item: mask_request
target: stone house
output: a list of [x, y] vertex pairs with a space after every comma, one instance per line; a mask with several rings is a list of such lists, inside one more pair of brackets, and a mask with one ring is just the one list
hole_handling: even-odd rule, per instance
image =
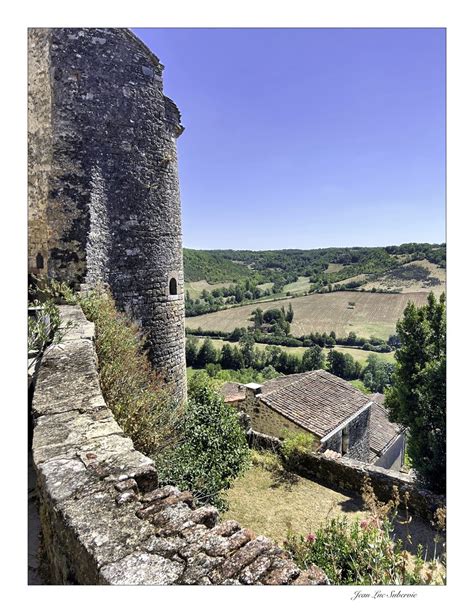
[[225, 401], [247, 414], [253, 430], [282, 439], [285, 431], [310, 433], [314, 438], [314, 451], [331, 451], [346, 457], [390, 468], [399, 468], [403, 459], [404, 435], [398, 426], [389, 422], [386, 409], [342, 379], [322, 370], [278, 377], [263, 384], [225, 384], [222, 389]]

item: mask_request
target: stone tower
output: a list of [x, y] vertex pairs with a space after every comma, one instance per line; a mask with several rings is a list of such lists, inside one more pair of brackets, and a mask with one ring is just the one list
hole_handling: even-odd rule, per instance
[[162, 65], [146, 46], [127, 29], [59, 29], [29, 29], [29, 114], [28, 118], [29, 172], [29, 272], [63, 280], [77, 287], [82, 283], [105, 282], [110, 286], [118, 307], [129, 312], [142, 326], [148, 337], [152, 362], [173, 386], [180, 401], [186, 396], [184, 317], [184, 298], [180, 203], [175, 140], [183, 131], [177, 106], [163, 94]]

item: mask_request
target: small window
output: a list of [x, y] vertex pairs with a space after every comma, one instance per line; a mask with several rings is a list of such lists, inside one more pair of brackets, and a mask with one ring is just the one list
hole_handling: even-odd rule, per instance
[[173, 277], [172, 277], [169, 282], [169, 295], [177, 295], [177, 282], [175, 278]]
[[349, 429], [350, 428], [346, 427], [343, 429], [342, 436], [342, 446], [341, 453], [342, 455], [346, 454], [349, 448]]
[[39, 269], [43, 269], [44, 267], [44, 259], [42, 255], [43, 254], [38, 253], [36, 257], [36, 268]]

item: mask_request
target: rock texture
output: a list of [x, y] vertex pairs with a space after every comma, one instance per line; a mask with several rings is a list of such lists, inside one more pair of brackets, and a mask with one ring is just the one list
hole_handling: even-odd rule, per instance
[[109, 285], [120, 309], [126, 309], [147, 331], [152, 362], [175, 387], [177, 398], [185, 398], [184, 300], [180, 201], [175, 140], [183, 132], [178, 109], [163, 93], [162, 64], [128, 29], [31, 28], [29, 37], [29, 272], [57, 278], [78, 287], [82, 283], [104, 283]]
[[52, 582], [58, 584], [102, 584], [125, 585], [147, 584], [232, 585], [321, 585], [329, 583], [322, 570], [315, 568], [302, 572], [282, 550], [266, 537], [255, 535], [232, 520], [219, 522], [217, 510], [212, 506], [196, 507], [192, 494], [170, 486], [158, 487], [158, 477], [152, 461], [134, 449], [132, 441], [125, 436], [105, 404], [100, 390], [93, 339], [93, 325], [86, 321], [79, 307], [60, 307], [63, 322], [69, 319], [75, 324], [66, 334], [60, 344], [52, 345], [44, 355], [38, 374], [33, 402], [34, 427], [33, 442], [33, 462], [37, 473], [43, 543]]

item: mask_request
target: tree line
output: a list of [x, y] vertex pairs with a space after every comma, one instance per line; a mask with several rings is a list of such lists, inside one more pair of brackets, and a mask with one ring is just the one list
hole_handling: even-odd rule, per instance
[[347, 380], [361, 379], [369, 391], [376, 392], [383, 392], [384, 388], [390, 384], [393, 371], [393, 365], [373, 355], [369, 356], [365, 368], [349, 354], [332, 349], [325, 355], [322, 348], [317, 344], [305, 350], [302, 356], [289, 353], [282, 349], [274, 346], [261, 349], [255, 347], [255, 340], [251, 334], [242, 337], [238, 343], [224, 343], [221, 349], [216, 348], [210, 338], [206, 338], [201, 345], [196, 337], [188, 337], [186, 343], [186, 358], [187, 366], [199, 369], [206, 368], [211, 375], [217, 374], [220, 369], [235, 371], [250, 369], [260, 372], [270, 369], [268, 373], [292, 374], [314, 370], [325, 369], [335, 375]]

